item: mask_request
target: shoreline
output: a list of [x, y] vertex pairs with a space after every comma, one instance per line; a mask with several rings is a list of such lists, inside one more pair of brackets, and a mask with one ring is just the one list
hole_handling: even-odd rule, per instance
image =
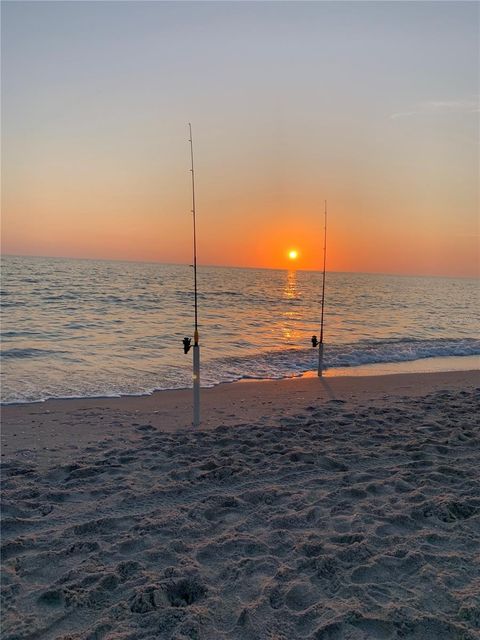
[[[405, 361], [372, 363], [341, 367], [334, 367], [324, 370], [323, 378], [356, 377], [372, 377], [388, 375], [398, 375], [412, 373], [419, 374], [476, 371], [480, 372], [480, 355], [470, 355], [468, 356], [442, 356], [428, 357]], [[141, 392], [133, 394], [102, 395], [94, 396], [79, 396], [49, 397], [41, 400], [25, 401], [0, 402], [0, 413], [5, 408], [38, 405], [43, 405], [48, 402], [57, 401], [63, 402], [84, 400], [88, 401], [103, 400], [115, 400], [123, 398], [147, 398], [159, 393], [182, 392], [192, 392], [192, 387], [182, 387], [180, 388], [154, 389], [150, 392]], [[230, 381], [217, 383], [208, 387], [201, 387], [201, 392], [224, 386], [256, 382], [261, 383], [295, 379], [318, 378], [316, 370], [310, 370], [302, 373], [276, 378], [267, 378], [245, 377]]]
[[[37, 458], [43, 465], [55, 462], [65, 456], [75, 456], [75, 452], [105, 438], [121, 438], [139, 427], [162, 432], [192, 431], [192, 389], [156, 391], [147, 396], [126, 396], [111, 398], [52, 399], [43, 402], [1, 406], [2, 428], [1, 433], [2, 457], [21, 451], [26, 456]], [[271, 424], [303, 412], [308, 408], [321, 406], [333, 401], [349, 404], [363, 404], [372, 402], [386, 404], [400, 397], [419, 397], [442, 389], [463, 390], [480, 386], [480, 371], [465, 371], [390, 374], [373, 376], [303, 377], [286, 378], [277, 380], [247, 381], [220, 384], [215, 387], [202, 389], [200, 431], [262, 422]]]

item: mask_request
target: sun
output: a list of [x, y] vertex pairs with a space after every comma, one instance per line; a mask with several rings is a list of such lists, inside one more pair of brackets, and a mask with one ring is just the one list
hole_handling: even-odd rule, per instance
[[288, 256], [291, 261], [292, 260], [296, 260], [298, 257], [298, 251], [294, 249], [290, 250], [289, 249]]

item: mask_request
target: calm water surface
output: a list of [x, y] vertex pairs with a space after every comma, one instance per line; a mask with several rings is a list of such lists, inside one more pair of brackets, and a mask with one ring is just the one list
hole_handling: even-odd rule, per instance
[[[16, 257], [2, 258], [2, 402], [29, 402], [54, 397], [83, 397], [149, 393], [156, 389], [184, 388], [191, 385], [191, 353], [183, 355], [182, 337], [192, 335], [193, 310], [192, 271], [189, 266], [118, 262]], [[338, 273], [327, 275], [325, 366], [340, 367], [383, 362], [399, 362], [429, 357], [480, 354], [479, 323], [479, 289], [477, 280], [409, 277]], [[321, 273], [315, 272], [199, 267], [200, 340], [202, 347], [202, 386], [246, 378], [275, 378], [301, 374], [316, 367], [316, 351], [310, 347], [311, 334], [318, 333]]]

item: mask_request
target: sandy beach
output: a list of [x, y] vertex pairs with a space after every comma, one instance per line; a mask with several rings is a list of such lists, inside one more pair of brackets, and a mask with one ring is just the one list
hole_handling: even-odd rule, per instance
[[2, 549], [3, 570], [2, 591], [3, 633], [4, 639], [136, 639], [361, 640], [373, 639], [472, 640], [480, 637], [480, 498], [479, 371], [359, 377], [309, 378], [221, 385], [203, 392], [203, 425], [194, 431], [191, 423], [191, 391], [159, 392], [151, 396], [110, 399], [54, 400], [39, 404], [5, 406], [2, 413], [3, 504]]

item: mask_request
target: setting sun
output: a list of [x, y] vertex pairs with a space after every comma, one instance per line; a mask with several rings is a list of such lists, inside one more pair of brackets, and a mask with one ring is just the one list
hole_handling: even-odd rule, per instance
[[298, 257], [298, 251], [293, 249], [288, 252], [288, 256], [290, 260], [296, 260]]

